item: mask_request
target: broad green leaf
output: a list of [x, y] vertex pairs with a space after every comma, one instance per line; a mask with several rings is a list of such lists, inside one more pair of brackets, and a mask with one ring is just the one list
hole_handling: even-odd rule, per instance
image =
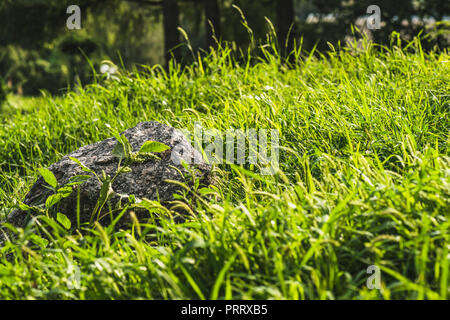
[[111, 180], [108, 176], [103, 182], [100, 192], [99, 197], [97, 201], [98, 204], [102, 205], [108, 200], [109, 196], [113, 193]]
[[125, 148], [124, 147], [120, 141], [115, 145], [115, 146], [112, 151], [112, 154], [116, 157], [120, 159], [124, 159], [126, 156]]
[[67, 182], [66, 186], [78, 185], [83, 183], [92, 178], [91, 176], [87, 175], [77, 175], [70, 178], [68, 184]]
[[42, 247], [46, 247], [47, 246], [49, 242], [48, 240], [41, 237], [35, 234], [33, 234], [29, 236], [29, 239], [34, 243]]
[[60, 202], [63, 198], [66, 198], [70, 196], [73, 190], [70, 186], [65, 186], [65, 187], [58, 189], [58, 192], [48, 197], [46, 201], [46, 207], [49, 208]]
[[70, 194], [71, 194], [73, 190], [71, 186], [65, 186], [63, 187], [58, 189], [57, 192], [57, 193], [62, 195], [62, 197], [65, 197], [63, 198], [70, 196]]
[[70, 221], [67, 217], [67, 216], [63, 214], [58, 212], [57, 215], [57, 220], [64, 228], [68, 230], [71, 226], [71, 222]]
[[169, 149], [170, 149], [170, 147], [162, 143], [154, 141], [146, 141], [142, 146], [140, 149], [139, 153], [157, 153], [165, 151]]
[[45, 204], [47, 208], [50, 208], [56, 204], [60, 202], [60, 201], [63, 197], [62, 194], [57, 193], [50, 196], [46, 199], [46, 203]]
[[70, 157], [68, 158], [76, 163], [81, 167], [83, 171], [95, 174], [95, 172], [87, 167], [82, 163], [81, 162], [81, 161], [73, 157]]
[[106, 172], [105, 174], [103, 170], [103, 174], [105, 177], [102, 182], [102, 185], [99, 196], [97, 200], [97, 203], [92, 215], [91, 216], [91, 223], [94, 216], [96, 214], [97, 214], [97, 218], [98, 220], [101, 211], [106, 202], [109, 198], [110, 196], [113, 192], [111, 179], [110, 176], [106, 177]]
[[31, 209], [33, 208], [29, 206], [24, 203], [20, 202], [18, 205], [20, 209], [20, 210], [25, 211], [33, 210]]
[[58, 184], [57, 180], [53, 173], [49, 170], [44, 168], [39, 168], [38, 170], [45, 181], [48, 184], [54, 188], [56, 188]]
[[118, 141], [114, 148], [113, 147], [112, 154], [115, 156], [120, 159], [127, 159], [131, 157], [132, 153], [132, 147], [125, 135], [123, 135], [119, 136], [115, 135], [117, 141]]

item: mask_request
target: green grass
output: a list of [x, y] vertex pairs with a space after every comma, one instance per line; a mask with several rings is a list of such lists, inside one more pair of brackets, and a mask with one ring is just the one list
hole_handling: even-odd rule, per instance
[[[211, 194], [203, 195], [185, 223], [175, 223], [165, 211], [158, 211], [158, 217], [133, 228], [116, 232], [96, 227], [82, 235], [43, 218], [39, 230], [49, 231], [50, 242], [36, 235], [35, 227], [17, 231], [17, 238], [0, 247], [0, 299], [139, 299], [448, 299], [450, 295], [449, 267], [450, 253], [449, 192], [449, 112], [450, 56], [447, 51], [424, 53], [417, 39], [406, 47], [379, 48], [366, 43], [363, 48], [340, 49], [319, 57], [295, 51], [303, 59], [291, 69], [285, 66], [270, 43], [260, 49], [265, 59], [235, 60], [234, 51], [225, 45], [182, 71], [173, 66], [167, 74], [159, 68], [148, 68], [145, 72], [123, 73], [119, 80], [103, 81], [69, 92], [61, 98], [48, 96], [11, 102], [0, 120], [0, 214], [5, 215], [20, 202], [38, 175], [37, 169], [57, 161], [64, 155], [82, 146], [111, 136], [108, 126], [121, 131], [140, 122], [156, 120], [192, 132], [195, 122], [200, 121], [205, 129], [252, 128], [278, 129], [280, 133], [280, 172], [272, 176], [260, 176], [249, 166], [218, 165], [215, 169], [221, 181]], [[381, 267], [381, 290], [369, 290], [366, 285], [370, 264]], [[80, 282], [70, 285], [76, 266], [81, 272]]]

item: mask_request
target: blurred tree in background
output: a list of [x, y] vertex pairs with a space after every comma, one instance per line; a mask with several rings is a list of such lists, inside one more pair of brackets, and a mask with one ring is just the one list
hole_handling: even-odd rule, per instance
[[[427, 28], [434, 31], [433, 36], [428, 36], [423, 44], [426, 50], [436, 46], [443, 48], [448, 46], [448, 24], [436, 24], [431, 29], [429, 23], [439, 21], [450, 14], [450, 2], [445, 0], [296, 0], [78, 0], [74, 2], [65, 0], [0, 0], [0, 76], [11, 92], [33, 95], [44, 89], [56, 94], [79, 82], [83, 84], [92, 81], [93, 69], [98, 71], [102, 60], [109, 60], [130, 69], [143, 64], [164, 64], [172, 57], [182, 64], [192, 62], [193, 56], [186, 46], [180, 45], [185, 41], [177, 27], [184, 29], [194, 52], [216, 45], [216, 40], [229, 42], [236, 51], [246, 51], [248, 47], [257, 44], [258, 39], [265, 38], [270, 26], [266, 19], [272, 22], [277, 32], [280, 52], [285, 56], [302, 41], [304, 49], [309, 50], [316, 45], [320, 52], [329, 49], [327, 42], [334, 44], [343, 43], [351, 37], [351, 25], [355, 25], [364, 30], [367, 6], [375, 4], [381, 8], [382, 29], [368, 32], [370, 38], [379, 43], [388, 43], [391, 32], [396, 31], [405, 39], [410, 39]], [[81, 30], [70, 30], [66, 29], [67, 7], [76, 3], [82, 10]], [[246, 26], [243, 26], [243, 18], [237, 7], [245, 16]]]
[[158, 23], [160, 19], [159, 12], [133, 2], [109, 0], [83, 0], [77, 1], [82, 11], [81, 30], [67, 30], [66, 23], [68, 16], [66, 10], [72, 1], [50, 0], [1, 0], [0, 5], [0, 75], [10, 86], [10, 91], [31, 95], [38, 94], [40, 89], [45, 89], [54, 94], [78, 82], [85, 83], [90, 82], [93, 76], [92, 67], [98, 71], [102, 60], [113, 60], [118, 64], [123, 60], [126, 67], [132, 67], [134, 63], [144, 63], [153, 64], [161, 62], [163, 53], [162, 44], [162, 35]]

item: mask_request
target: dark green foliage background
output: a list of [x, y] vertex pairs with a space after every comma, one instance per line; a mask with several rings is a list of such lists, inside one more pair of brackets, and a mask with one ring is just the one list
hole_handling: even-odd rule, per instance
[[[97, 70], [101, 61], [107, 59], [119, 65], [123, 63], [128, 70], [139, 64], [164, 64], [163, 39], [161, 24], [161, 8], [142, 4], [137, 1], [113, 0], [76, 1], [82, 10], [82, 30], [68, 31], [64, 25], [67, 19], [66, 8], [73, 2], [65, 0], [3, 0], [0, 4], [0, 76], [6, 81], [10, 80], [13, 87], [9, 89], [14, 93], [20, 88], [25, 95], [37, 95], [42, 88], [54, 94], [64, 92], [66, 88], [79, 82], [86, 84], [92, 81], [92, 67]], [[366, 15], [366, 8], [373, 3], [382, 8], [382, 20], [387, 25], [374, 33], [374, 40], [378, 43], [388, 43], [392, 31], [398, 32], [406, 39], [410, 39], [424, 28], [423, 23], [403, 25], [402, 21], [410, 21], [414, 18], [434, 18], [437, 22], [450, 13], [448, 1], [438, 0], [359, 1], [349, 2], [338, 0], [329, 1], [319, 0], [298, 0], [294, 2], [297, 27], [294, 31], [297, 45], [303, 37], [303, 48], [309, 50], [316, 45], [322, 52], [329, 49], [328, 42], [335, 46], [351, 33], [351, 26], [357, 18]], [[232, 42], [244, 52], [250, 43], [248, 32], [241, 26], [241, 17], [232, 4], [240, 7], [245, 14], [255, 40], [263, 39], [268, 29], [265, 17], [276, 23], [276, 1], [219, 0], [223, 40]], [[180, 0], [181, 19], [180, 24], [187, 31], [194, 51], [205, 47], [204, 15], [202, 9], [202, 1], [186, 1]], [[438, 35], [423, 42], [424, 49], [431, 49], [435, 44], [442, 48], [448, 46], [448, 36]], [[189, 64], [192, 60], [192, 54], [184, 48], [182, 64]], [[306, 18], [311, 12], [317, 15], [319, 22], [314, 24], [306, 23]], [[328, 14], [334, 14], [335, 21], [325, 19]]]

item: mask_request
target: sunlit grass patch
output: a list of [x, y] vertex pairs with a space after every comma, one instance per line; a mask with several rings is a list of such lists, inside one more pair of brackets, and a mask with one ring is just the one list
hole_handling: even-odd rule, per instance
[[[280, 170], [276, 175], [259, 176], [252, 166], [216, 165], [219, 184], [193, 200], [188, 191], [178, 197], [196, 204], [185, 223], [176, 223], [172, 218], [173, 212], [159, 208], [152, 213], [150, 220], [121, 231], [96, 226], [79, 234], [74, 228], [67, 230], [57, 220], [41, 216], [33, 227], [16, 231], [16, 238], [0, 249], [0, 298], [69, 298], [260, 299], [447, 299], [449, 295], [449, 173], [449, 56], [447, 52], [424, 53], [416, 40], [407, 48], [379, 48], [369, 45], [362, 49], [340, 49], [321, 57], [303, 54], [298, 64], [288, 67], [272, 49], [264, 51], [266, 59], [236, 60], [231, 48], [224, 45], [185, 69], [174, 67], [166, 73], [159, 68], [151, 68], [81, 88], [60, 98], [45, 96], [31, 100], [17, 99], [0, 121], [0, 214], [6, 214], [20, 202], [38, 174], [38, 168], [47, 166], [79, 147], [110, 137], [108, 126], [120, 131], [141, 122], [154, 120], [192, 132], [197, 121], [205, 128], [226, 129], [277, 129], [280, 133]], [[369, 265], [379, 266], [381, 273], [381, 289], [372, 291], [367, 286]]]

